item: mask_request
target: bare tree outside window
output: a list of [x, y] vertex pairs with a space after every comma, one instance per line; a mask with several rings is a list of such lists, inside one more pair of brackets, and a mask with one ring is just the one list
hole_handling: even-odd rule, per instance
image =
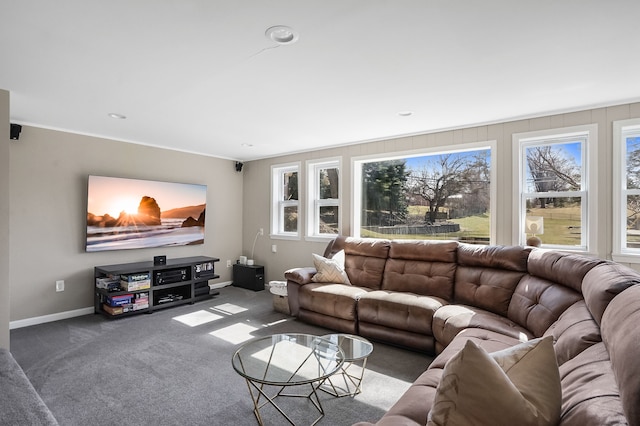
[[583, 170], [582, 157], [583, 141], [567, 140], [525, 147], [525, 156], [526, 168], [525, 197], [526, 215], [542, 216], [544, 220], [545, 235], [541, 237], [543, 244], [550, 244], [568, 246], [582, 245], [582, 223], [583, 201], [581, 192], [583, 185]]
[[364, 163], [362, 167], [362, 188], [361, 235], [379, 237], [439, 239], [456, 239], [467, 242], [490, 243], [490, 148], [475, 151], [453, 152], [391, 160]]

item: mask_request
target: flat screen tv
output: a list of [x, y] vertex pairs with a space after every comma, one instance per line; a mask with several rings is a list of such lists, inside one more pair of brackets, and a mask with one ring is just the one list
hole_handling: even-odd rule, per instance
[[88, 181], [86, 244], [86, 252], [112, 250], [204, 244], [204, 235], [207, 185], [164, 182], [90, 175]]

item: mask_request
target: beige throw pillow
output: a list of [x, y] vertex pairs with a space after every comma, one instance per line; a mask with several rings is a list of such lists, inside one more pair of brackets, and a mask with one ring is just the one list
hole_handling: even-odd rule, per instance
[[561, 405], [561, 390], [559, 373], [551, 335], [544, 338], [532, 340], [501, 351], [489, 354], [472, 341], [467, 341], [463, 349], [451, 358], [445, 366], [440, 384], [437, 389], [433, 407], [428, 418], [427, 426], [486, 425], [537, 425], [555, 425], [559, 424]]
[[317, 272], [312, 278], [312, 282], [323, 282], [336, 283], [351, 284], [344, 268], [345, 258], [345, 254], [344, 250], [340, 250], [329, 259], [323, 257], [312, 253], [314, 265], [317, 271]]

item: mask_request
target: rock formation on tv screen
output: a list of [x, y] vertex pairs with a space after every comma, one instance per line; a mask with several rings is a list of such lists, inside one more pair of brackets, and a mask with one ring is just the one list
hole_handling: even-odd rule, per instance
[[135, 218], [136, 222], [142, 222], [143, 224], [152, 226], [161, 224], [161, 210], [154, 198], [147, 196], [143, 196], [140, 202], [138, 209], [138, 213]]
[[200, 213], [200, 214], [197, 220], [190, 216], [182, 223], [182, 227], [186, 227], [199, 226], [204, 227], [205, 223], [205, 213], [206, 209]]

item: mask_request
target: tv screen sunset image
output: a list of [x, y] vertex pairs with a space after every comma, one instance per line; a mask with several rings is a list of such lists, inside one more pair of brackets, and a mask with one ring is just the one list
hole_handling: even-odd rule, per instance
[[111, 177], [91, 175], [88, 180], [87, 217], [87, 228], [86, 251], [91, 252], [109, 250], [146, 248], [168, 246], [180, 246], [204, 243], [204, 234], [207, 185], [165, 182]]

